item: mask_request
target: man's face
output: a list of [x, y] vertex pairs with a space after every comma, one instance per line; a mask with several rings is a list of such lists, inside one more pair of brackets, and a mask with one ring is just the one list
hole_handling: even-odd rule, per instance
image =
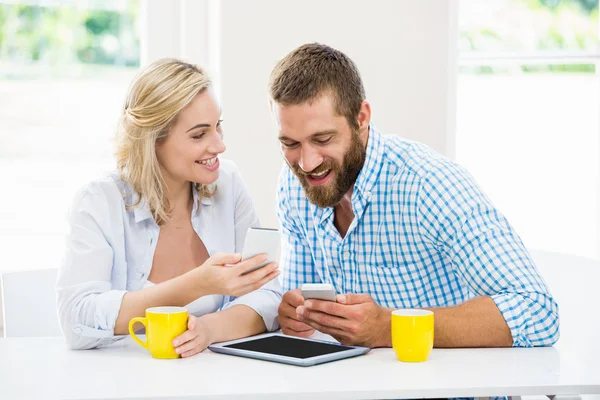
[[358, 131], [351, 129], [345, 117], [335, 114], [332, 98], [328, 95], [323, 95], [311, 102], [298, 105], [285, 106], [273, 103], [273, 111], [278, 127], [282, 153], [288, 165], [298, 178], [309, 201], [320, 207], [328, 207], [337, 205], [343, 196], [354, 184], [366, 158], [365, 143], [361, 138]]

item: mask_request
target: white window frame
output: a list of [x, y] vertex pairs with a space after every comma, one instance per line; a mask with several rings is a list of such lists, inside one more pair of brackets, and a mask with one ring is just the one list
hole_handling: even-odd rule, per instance
[[210, 74], [218, 96], [220, 92], [219, 71], [220, 65], [219, 42], [220, 44], [219, 0], [140, 0], [140, 35], [141, 57], [140, 61], [142, 66], [161, 58], [169, 57], [180, 58], [193, 63], [202, 65]]

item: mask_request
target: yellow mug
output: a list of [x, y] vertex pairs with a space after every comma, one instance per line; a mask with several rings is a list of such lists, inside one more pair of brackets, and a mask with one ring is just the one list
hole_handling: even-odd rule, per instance
[[432, 311], [419, 309], [400, 309], [392, 312], [391, 332], [392, 336], [392, 346], [397, 356], [398, 360], [405, 362], [422, 362], [426, 361], [433, 347], [434, 341], [434, 315]]
[[[133, 318], [129, 324], [129, 331], [134, 340], [143, 347], [150, 351], [153, 358], [164, 359], [171, 359], [181, 357], [175, 351], [172, 341], [187, 330], [188, 316], [188, 312], [186, 308], [182, 307], [155, 307], [146, 309], [146, 318], [139, 317]], [[136, 322], [142, 323], [146, 329], [146, 341], [144, 342], [139, 339], [134, 332], [133, 327]]]

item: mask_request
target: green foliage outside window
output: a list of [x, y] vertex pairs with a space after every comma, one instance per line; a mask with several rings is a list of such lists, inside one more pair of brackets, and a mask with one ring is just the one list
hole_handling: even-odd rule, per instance
[[[520, 53], [561, 52], [568, 51], [572, 52], [596, 50], [598, 46], [598, 0], [514, 0], [502, 2], [502, 7], [495, 8], [492, 14], [480, 19], [475, 15], [469, 16], [469, 7], [464, 5], [461, 14], [466, 13], [466, 17], [461, 26], [459, 47], [463, 54], [471, 52], [502, 53]], [[523, 72], [553, 72], [586, 73], [594, 72], [594, 64], [560, 65], [522, 65], [518, 68]], [[463, 72], [480, 73], [500, 73], [510, 71], [511, 67], [493, 65], [493, 66], [462, 67]], [[495, 2], [489, 2], [486, 6], [490, 6]]]
[[54, 71], [69, 70], [67, 66], [90, 66], [84, 71], [88, 74], [103, 70], [101, 66], [135, 67], [139, 66], [140, 60], [138, 18], [139, 11], [138, 2], [129, 0], [126, 9], [83, 9], [75, 7], [44, 7], [35, 5], [7, 3], [0, 3], [0, 77], [17, 79], [26, 77], [34, 70]]

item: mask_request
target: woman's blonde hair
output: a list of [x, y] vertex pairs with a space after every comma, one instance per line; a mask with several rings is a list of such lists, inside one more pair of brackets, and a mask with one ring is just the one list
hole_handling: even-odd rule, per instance
[[[117, 166], [121, 179], [132, 186], [133, 190], [139, 195], [136, 203], [127, 205], [128, 209], [137, 207], [144, 197], [156, 222], [161, 225], [168, 221], [171, 209], [166, 194], [166, 186], [156, 154], [156, 145], [167, 136], [170, 129], [174, 124], [180, 112], [200, 93], [208, 88], [211, 82], [205, 71], [197, 66], [175, 59], [160, 59], [141, 70], [132, 83], [125, 101], [117, 135], [117, 149], [116, 154]], [[198, 191], [201, 197], [209, 197], [214, 193], [205, 185], [195, 183], [193, 189]]]

